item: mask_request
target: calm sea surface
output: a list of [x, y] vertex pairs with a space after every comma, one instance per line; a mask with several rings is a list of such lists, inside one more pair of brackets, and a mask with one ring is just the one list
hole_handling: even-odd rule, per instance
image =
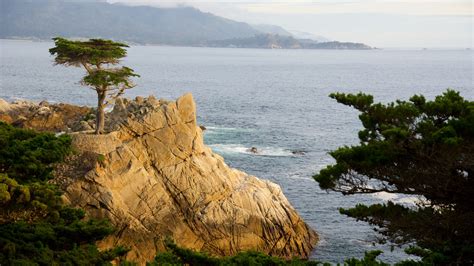
[[[382, 248], [385, 252], [382, 257], [388, 261], [393, 262], [407, 257], [399, 248], [392, 252], [388, 246], [372, 246], [377, 237], [370, 226], [338, 214], [338, 208], [354, 206], [358, 202], [372, 203], [390, 199], [409, 203], [412, 199], [383, 194], [374, 196], [346, 196], [321, 190], [311, 176], [327, 164], [334, 162], [327, 153], [339, 146], [357, 144], [357, 133], [361, 128], [357, 112], [332, 100], [327, 96], [332, 92], [366, 92], [374, 95], [376, 100], [385, 102], [407, 98], [416, 93], [420, 93], [432, 98], [448, 88], [456, 89], [466, 98], [474, 100], [473, 69], [473, 51], [403, 50], [343, 51], [327, 50], [271, 50], [132, 46], [124, 63], [142, 76], [136, 82], [138, 86], [127, 93], [128, 97], [154, 95], [160, 98], [174, 99], [186, 92], [192, 92], [198, 107], [198, 121], [207, 127], [205, 141], [214, 151], [223, 155], [229, 165], [279, 184], [290, 201], [304, 219], [320, 234], [321, 240], [311, 256], [322, 261], [339, 262], [350, 256], [361, 257], [366, 250]], [[79, 85], [79, 81], [84, 73], [83, 69], [53, 65], [48, 50], [53, 43], [0, 40], [0, 97], [9, 100], [21, 98], [38, 101], [44, 100], [94, 106], [97, 97], [94, 92]], [[255, 146], [261, 151], [260, 155], [249, 154], [246, 149]], [[304, 151], [305, 155], [293, 155], [291, 151]]]

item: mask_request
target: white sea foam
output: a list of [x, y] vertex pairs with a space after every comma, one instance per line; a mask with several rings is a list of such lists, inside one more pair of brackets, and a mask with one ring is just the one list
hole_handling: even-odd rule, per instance
[[208, 126], [204, 125], [206, 129], [204, 130], [204, 134], [211, 135], [226, 135], [230, 134], [230, 135], [242, 133], [245, 133], [253, 131], [253, 129], [249, 128], [242, 128], [226, 127], [212, 126]]
[[413, 196], [405, 196], [407, 197], [402, 197], [397, 200], [397, 203], [404, 204], [409, 204], [414, 205], [418, 203], [423, 200], [419, 197]]
[[399, 196], [397, 194], [385, 192], [380, 192], [372, 194], [373, 196], [373, 197], [384, 200], [385, 201], [395, 201]]
[[224, 153], [236, 153], [252, 155], [257, 156], [271, 156], [280, 157], [291, 156], [295, 156], [291, 150], [286, 149], [278, 147], [256, 147], [258, 152], [254, 153], [250, 151], [251, 147], [246, 147], [240, 144], [213, 144], [209, 145], [214, 151]]
[[378, 192], [371, 195], [376, 198], [381, 199], [384, 201], [391, 201], [395, 203], [402, 204], [411, 205], [415, 205], [421, 201], [423, 200], [423, 199], [417, 196], [408, 196], [400, 194], [391, 193], [385, 192]]
[[205, 126], [206, 128], [206, 130], [215, 131], [220, 131], [218, 130], [227, 131], [234, 131], [238, 129], [236, 128], [229, 127], [225, 127], [209, 126]]

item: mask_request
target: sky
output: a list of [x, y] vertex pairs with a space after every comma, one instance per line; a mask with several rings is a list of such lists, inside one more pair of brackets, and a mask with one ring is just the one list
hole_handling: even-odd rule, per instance
[[111, 3], [117, 2], [136, 5], [148, 5], [164, 7], [189, 6], [224, 17], [253, 24], [268, 24], [277, 25], [291, 31], [305, 32], [339, 41], [362, 42], [374, 47], [390, 48], [472, 48], [474, 41], [473, 26], [474, 22], [473, 11], [473, 0], [345, 0], [295, 0], [289, 1], [267, 0], [240, 1], [222, 0], [127, 0], [106, 0]]

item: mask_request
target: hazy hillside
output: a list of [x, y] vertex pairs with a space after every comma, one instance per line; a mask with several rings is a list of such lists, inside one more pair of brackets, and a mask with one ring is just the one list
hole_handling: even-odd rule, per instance
[[248, 48], [278, 48], [301, 49], [371, 49], [363, 44], [332, 42], [324, 43], [309, 39], [294, 38], [291, 33], [278, 26], [270, 25], [257, 25], [251, 26], [246, 23], [238, 22], [211, 14], [202, 12], [192, 7], [166, 8], [161, 8], [146, 6], [130, 6], [108, 3], [104, 0], [0, 0], [0, 38], [50, 39], [57, 36], [83, 38], [105, 38], [132, 43], [189, 46], [237, 47]]
[[309, 39], [314, 40], [320, 42], [330, 42], [331, 40], [323, 36], [317, 35], [310, 33], [302, 31], [295, 30], [291, 30], [289, 31], [292, 36], [299, 39]]
[[273, 34], [277, 34], [281, 36], [293, 36], [293, 34], [283, 28], [279, 26], [274, 25], [262, 24], [258, 24], [256, 25], [252, 25], [252, 27], [262, 32], [263, 33]]
[[47, 39], [58, 35], [68, 37], [100, 37], [138, 43], [146, 43], [180, 45], [198, 45], [211, 40], [219, 40], [233, 38], [249, 37], [261, 33], [247, 24], [219, 17], [209, 13], [204, 13], [196, 9], [187, 7], [179, 8], [159, 8], [144, 6], [127, 6], [107, 3], [103, 1], [95, 0], [0, 0], [0, 38], [32, 38]]
[[356, 50], [368, 50], [373, 48], [362, 43], [340, 42], [335, 41], [329, 42], [320, 42], [309, 39], [297, 39], [291, 36], [283, 36], [276, 34], [260, 34], [250, 37], [236, 38], [214, 41], [208, 43], [209, 46], [220, 47], [250, 48], [277, 49], [338, 49], [343, 50], [347, 49]]

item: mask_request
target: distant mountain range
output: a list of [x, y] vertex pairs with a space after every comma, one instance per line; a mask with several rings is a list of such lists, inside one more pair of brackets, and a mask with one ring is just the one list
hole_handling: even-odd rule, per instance
[[[0, 0], [0, 38], [39, 39], [50, 39], [57, 36], [72, 38], [105, 38], [139, 44], [173, 45], [180, 46], [212, 46], [235, 47], [270, 48], [307, 48], [318, 49], [317, 41], [295, 39], [291, 33], [280, 27], [271, 25], [252, 25], [224, 18], [189, 7], [169, 8], [161, 8], [146, 6], [130, 6], [108, 3], [104, 0]], [[323, 46], [335, 49], [361, 49], [359, 44], [355, 45], [331, 42]], [[363, 49], [371, 48], [367, 46]]]

